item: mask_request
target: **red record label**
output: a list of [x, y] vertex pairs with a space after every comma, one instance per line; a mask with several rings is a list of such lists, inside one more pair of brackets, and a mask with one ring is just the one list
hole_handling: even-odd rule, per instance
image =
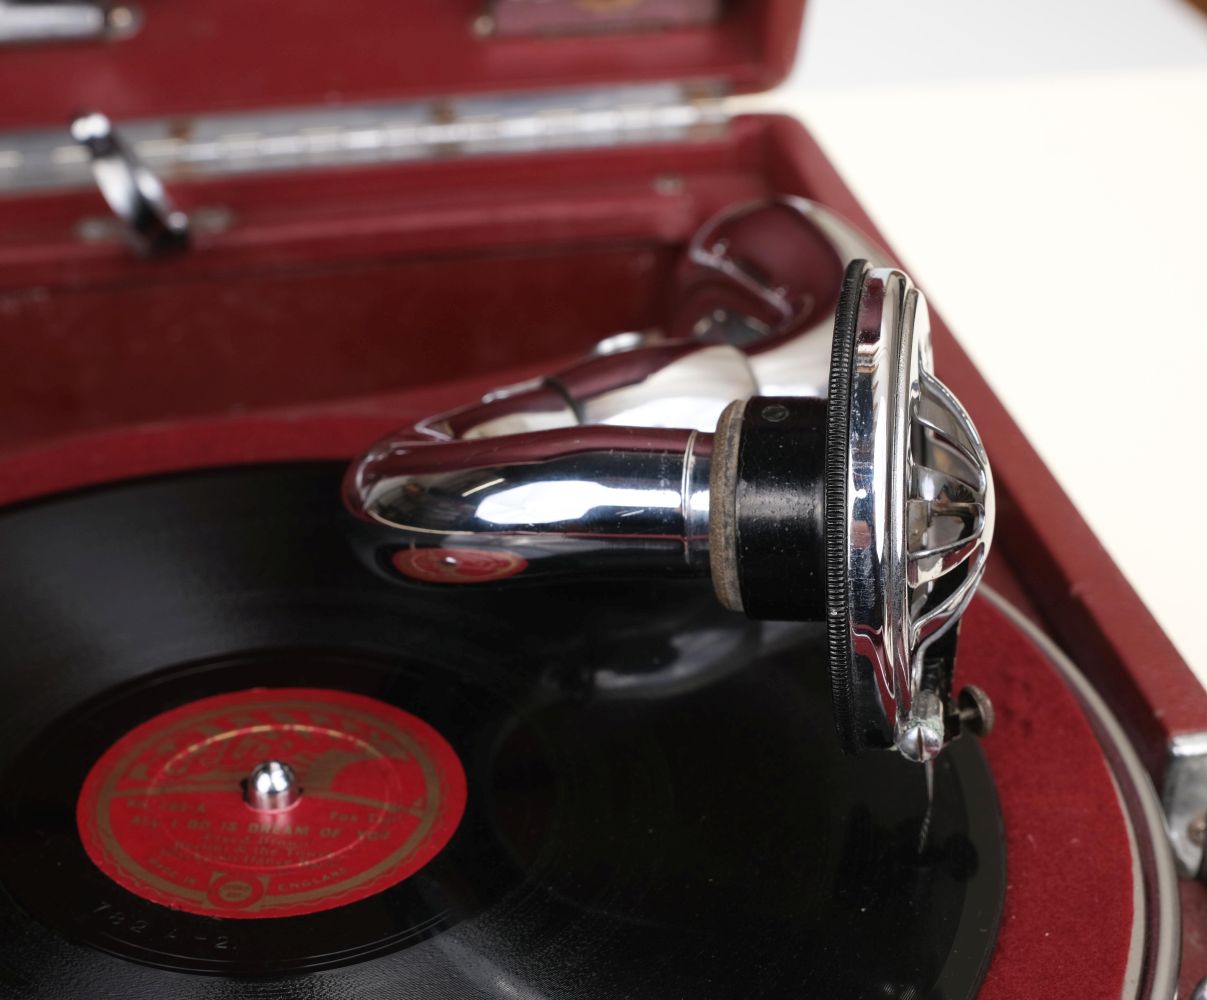
[[527, 568], [527, 561], [514, 553], [492, 550], [437, 548], [400, 549], [391, 556], [394, 567], [405, 576], [430, 583], [470, 583], [495, 581], [519, 574]]
[[[90, 860], [119, 884], [149, 901], [197, 914], [235, 918], [261, 918], [310, 914], [355, 902], [396, 884], [418, 871], [444, 847], [458, 826], [467, 800], [465, 774], [454, 750], [431, 726], [409, 713], [371, 698], [332, 690], [289, 688], [251, 690], [201, 699], [156, 716], [124, 735], [102, 755], [86, 777], [77, 805], [77, 825]], [[300, 792], [291, 807], [278, 810], [255, 809], [245, 797], [244, 784], [257, 768], [269, 762], [286, 763]]]

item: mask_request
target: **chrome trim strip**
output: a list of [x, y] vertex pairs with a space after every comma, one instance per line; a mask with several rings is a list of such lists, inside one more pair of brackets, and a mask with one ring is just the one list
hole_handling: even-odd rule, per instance
[[101, 42], [129, 37], [137, 32], [142, 22], [141, 9], [130, 4], [112, 4], [105, 0], [0, 0], [0, 47], [6, 46], [88, 41]]
[[[696, 98], [679, 82], [615, 87], [582, 88], [552, 94], [464, 97], [433, 101], [303, 108], [116, 122], [136, 157], [166, 182], [190, 178], [503, 153], [681, 141], [718, 135], [729, 117], [717, 89], [706, 89]], [[72, 141], [65, 121], [62, 127], [0, 134], [0, 194], [31, 191], [77, 190], [92, 185], [87, 152]]]

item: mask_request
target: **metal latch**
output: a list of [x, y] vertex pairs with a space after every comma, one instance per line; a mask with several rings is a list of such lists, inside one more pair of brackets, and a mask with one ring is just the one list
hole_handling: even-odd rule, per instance
[[187, 246], [189, 239], [189, 220], [185, 213], [175, 208], [161, 181], [138, 157], [113, 127], [107, 116], [98, 112], [77, 117], [71, 126], [71, 136], [90, 154], [92, 174], [107, 203], [122, 223], [128, 242], [142, 255], [153, 256], [180, 250]]
[[1170, 838], [1180, 874], [1188, 878], [1204, 878], [1204, 847], [1207, 842], [1207, 732], [1174, 736], [1169, 745], [1163, 795], [1163, 804]]

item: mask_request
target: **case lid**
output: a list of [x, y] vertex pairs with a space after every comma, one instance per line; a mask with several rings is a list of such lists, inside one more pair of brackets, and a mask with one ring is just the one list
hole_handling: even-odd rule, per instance
[[[768, 89], [787, 74], [795, 55], [804, 0], [341, 0], [142, 0], [142, 10], [109, 7], [130, 30], [101, 39], [0, 45], [0, 130], [63, 125], [81, 111], [102, 110], [116, 121], [246, 110], [435, 98], [490, 92], [517, 92], [673, 80], [730, 93]], [[2, 17], [18, 6], [25, 14], [42, 4], [65, 9], [65, 0], [23, 0], [22, 4], [0, 4]]]

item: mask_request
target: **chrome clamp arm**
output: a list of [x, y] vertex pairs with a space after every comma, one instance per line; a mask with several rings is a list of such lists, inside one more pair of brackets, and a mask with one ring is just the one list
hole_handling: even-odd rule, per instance
[[71, 124], [71, 133], [74, 140], [88, 151], [92, 172], [102, 196], [122, 224], [126, 240], [137, 253], [146, 256], [158, 256], [187, 248], [190, 239], [188, 215], [175, 207], [161, 180], [142, 162], [105, 114], [94, 112], [77, 117]]

